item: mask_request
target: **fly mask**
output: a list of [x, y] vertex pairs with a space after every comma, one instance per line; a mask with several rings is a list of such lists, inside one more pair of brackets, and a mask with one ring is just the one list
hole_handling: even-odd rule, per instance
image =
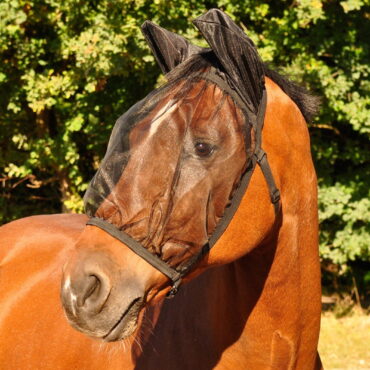
[[[265, 153], [261, 146], [263, 125], [267, 100], [264, 78], [263, 65], [252, 42], [230, 18], [220, 11], [214, 9], [193, 21], [211, 48], [203, 49], [191, 44], [183, 38], [150, 22], [145, 22], [142, 30], [162, 70], [168, 77], [169, 82], [136, 104], [118, 120], [112, 132], [106, 154], [85, 195], [85, 209], [90, 218], [87, 224], [99, 227], [124, 244], [171, 280], [173, 285], [167, 297], [174, 297], [183, 277], [191, 271], [205, 254], [213, 247], [226, 229], [236, 212], [249, 183], [256, 165], [260, 166], [268, 186], [271, 201], [278, 216], [280, 208], [280, 194], [277, 188]], [[169, 263], [163, 260], [162, 250], [165, 243], [176, 243], [186, 250], [188, 244], [196, 243], [183, 237], [169, 237], [169, 229], [181, 228], [182, 224], [177, 225], [172, 220], [177, 208], [190, 214], [189, 207], [202, 207], [204, 216], [191, 226], [205, 232], [205, 239], [201, 238], [202, 245], [191, 252], [184, 261]], [[223, 193], [219, 194], [207, 177], [225, 162], [221, 157], [221, 143], [231, 143], [225, 156], [232, 160], [240, 163], [223, 184]], [[218, 100], [209, 118], [208, 133], [206, 139], [194, 122], [201, 121], [203, 112], [201, 106], [208, 99]], [[220, 116], [229, 121], [222, 124], [232, 126], [225, 135], [220, 133]], [[191, 192], [194, 204], [185, 201]], [[149, 177], [145, 176], [153, 167], [155, 173]], [[236, 156], [242, 144], [243, 156]], [[214, 217], [207, 217], [213, 211]], [[139, 206], [144, 202], [148, 207]], [[237, 135], [239, 126], [242, 132]]]

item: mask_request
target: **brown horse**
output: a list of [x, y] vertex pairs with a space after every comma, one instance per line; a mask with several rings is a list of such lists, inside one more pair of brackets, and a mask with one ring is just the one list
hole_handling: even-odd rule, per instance
[[[112, 135], [106, 156], [86, 195], [86, 207], [89, 214], [104, 220], [133, 239], [173, 271], [178, 271], [202, 251], [235, 198], [245, 173], [251, 173], [249, 185], [233, 217], [208, 254], [194, 261], [184, 278], [179, 293], [171, 300], [163, 299], [170, 288], [167, 276], [118, 239], [95, 225], [86, 225], [87, 217], [83, 215], [36, 216], [13, 222], [0, 229], [0, 369], [7, 369], [285, 369], [321, 369], [321, 364], [317, 349], [320, 322], [321, 300], [317, 210], [316, 177], [312, 161], [306, 119], [313, 113], [312, 100], [302, 90], [259, 64], [247, 37], [221, 12], [214, 10], [199, 18], [196, 24], [213, 49], [201, 50], [178, 36], [148, 23], [143, 30], [163, 70], [169, 73], [169, 85], [151, 95], [118, 121]], [[267, 95], [262, 144], [268, 156], [274, 180], [268, 180], [263, 166], [254, 168], [252, 157], [258, 144], [258, 111], [253, 117], [253, 106], [261, 107], [261, 95], [254, 91], [265, 86]], [[272, 182], [280, 189], [281, 207], [274, 207], [270, 199]], [[262, 75], [248, 79], [240, 66], [252, 60], [253, 66], [243, 66]], [[209, 78], [209, 70], [217, 70], [217, 78]], [[240, 92], [251, 90], [255, 90], [247, 96]]]

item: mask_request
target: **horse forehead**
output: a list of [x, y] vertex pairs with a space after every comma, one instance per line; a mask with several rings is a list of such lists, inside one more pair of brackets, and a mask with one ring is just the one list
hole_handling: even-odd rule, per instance
[[167, 131], [176, 130], [182, 131], [187, 127], [195, 128], [203, 125], [210, 127], [218, 124], [219, 118], [214, 115], [215, 111], [222, 113], [222, 109], [226, 115], [230, 112], [230, 107], [224, 104], [224, 94], [220, 88], [214, 84], [210, 84], [203, 80], [193, 83], [193, 85], [184, 96], [174, 96], [170, 93], [151, 113], [148, 117], [144, 119], [133, 128], [137, 129], [146, 131], [147, 138], [156, 137], [158, 133], [163, 134]]
[[219, 136], [226, 136], [238, 134], [243, 121], [244, 123], [243, 113], [234, 102], [232, 98], [219, 87], [215, 84], [207, 85], [207, 88], [202, 95], [198, 102], [196, 111], [194, 113], [191, 119], [190, 125], [191, 129], [201, 135], [206, 135], [213, 134]]
[[150, 137], [155, 135], [163, 123], [169, 121], [167, 120], [171, 119], [174, 114], [174, 113], [178, 108], [179, 102], [177, 102], [171, 99], [162, 107], [157, 111], [152, 120], [152, 123], [149, 130], [148, 135]]
[[219, 105], [223, 103], [223, 98], [224, 94], [222, 90], [216, 85], [212, 83], [207, 83], [206, 81], [202, 81], [202, 83], [198, 86], [203, 88], [200, 90], [198, 95], [189, 94], [193, 104], [194, 104], [194, 109], [192, 118], [193, 120], [202, 119], [206, 119], [210, 117], [218, 107]]

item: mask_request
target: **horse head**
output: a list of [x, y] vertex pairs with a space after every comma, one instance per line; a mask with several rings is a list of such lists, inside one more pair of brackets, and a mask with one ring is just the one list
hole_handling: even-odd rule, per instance
[[[122, 339], [132, 334], [137, 326], [138, 318], [146, 305], [162, 299], [169, 289], [169, 280], [167, 276], [114, 235], [121, 233], [159, 260], [186, 280], [192, 279], [209, 267], [231, 262], [246, 254], [263, 240], [276, 221], [276, 215], [270, 199], [266, 185], [243, 196], [236, 196], [246, 173], [250, 178], [257, 161], [264, 161], [264, 156], [254, 159], [255, 149], [261, 146], [258, 120], [263, 120], [264, 111], [265, 79], [262, 63], [251, 40], [223, 12], [212, 10], [194, 22], [209, 44], [210, 49], [202, 49], [191, 44], [183, 38], [148, 22], [143, 25], [143, 32], [163, 72], [167, 75], [168, 83], [150, 94], [118, 119], [112, 132], [106, 154], [85, 195], [85, 208], [88, 215], [112, 226], [116, 231], [111, 234], [94, 224], [87, 225], [78, 241], [73, 255], [64, 268], [61, 295], [64, 308], [69, 321], [77, 329], [91, 336], [110, 341]], [[227, 211], [236, 197], [249, 207], [247, 216], [239, 209], [232, 220], [217, 231]], [[215, 231], [219, 234], [210, 253], [204, 253]], [[241, 224], [243, 229], [237, 241], [233, 236]]]

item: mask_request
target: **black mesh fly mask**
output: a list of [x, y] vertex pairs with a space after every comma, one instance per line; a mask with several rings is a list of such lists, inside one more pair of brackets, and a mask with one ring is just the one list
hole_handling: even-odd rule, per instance
[[270, 196], [277, 215], [280, 207], [280, 199], [265, 152], [261, 148], [262, 129], [266, 107], [266, 94], [262, 64], [252, 42], [225, 14], [217, 10], [211, 10], [194, 22], [210, 45], [212, 49], [202, 49], [190, 44], [184, 39], [149, 22], [143, 24], [143, 32], [163, 72], [168, 74], [169, 83], [150, 94], [118, 119], [111, 135], [106, 154], [85, 195], [85, 209], [90, 218], [87, 224], [99, 227], [123, 243], [170, 279], [173, 285], [168, 295], [172, 297], [177, 291], [182, 279], [214, 245], [226, 229], [238, 207], [246, 190], [255, 167], [259, 163], [269, 188]]

